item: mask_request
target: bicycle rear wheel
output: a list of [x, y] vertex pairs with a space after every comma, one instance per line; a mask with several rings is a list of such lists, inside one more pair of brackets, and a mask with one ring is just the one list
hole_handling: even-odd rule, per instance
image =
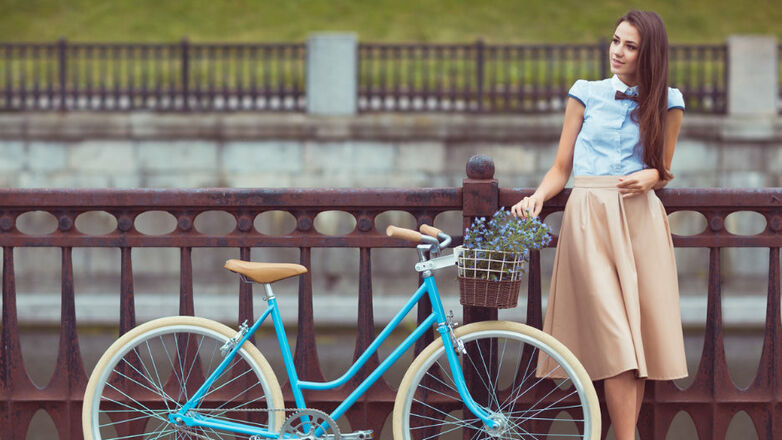
[[[471, 396], [501, 425], [499, 429], [489, 429], [464, 405], [455, 385], [442, 341], [439, 337], [416, 357], [404, 376], [396, 397], [393, 416], [394, 438], [398, 440], [425, 440], [435, 438], [459, 440], [467, 438], [540, 439], [577, 438], [587, 440], [600, 440], [600, 408], [593, 385], [585, 370], [568, 349], [549, 335], [526, 325], [504, 321], [487, 321], [466, 325], [455, 330], [456, 336], [464, 342], [467, 353], [459, 356]], [[549, 356], [557, 366], [550, 371], [536, 372], [539, 356]], [[549, 379], [552, 375], [566, 377], [563, 379]]]
[[[237, 332], [222, 324], [198, 317], [177, 316], [154, 320], [133, 329], [114, 342], [101, 358], [93, 371], [85, 391], [82, 420], [85, 439], [158, 439], [181, 438], [248, 439], [249, 435], [237, 434], [205, 428], [179, 426], [170, 422], [168, 416], [179, 409], [224, 359], [219, 349]], [[281, 426], [284, 416], [282, 411], [264, 411], [285, 408], [279, 384], [267, 361], [253, 344], [247, 340], [226, 369], [207, 392], [200, 404], [192, 412], [227, 421], [237, 422], [274, 431]]]

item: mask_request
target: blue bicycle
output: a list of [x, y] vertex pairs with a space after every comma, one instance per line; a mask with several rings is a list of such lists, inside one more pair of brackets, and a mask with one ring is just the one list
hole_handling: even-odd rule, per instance
[[[244, 280], [263, 284], [268, 307], [252, 326], [242, 325], [238, 331], [212, 320], [186, 316], [167, 317], [145, 323], [124, 334], [104, 353], [92, 373], [85, 392], [82, 421], [85, 439], [229, 439], [366, 440], [373, 437], [372, 431], [341, 432], [336, 422], [422, 335], [433, 330], [440, 335], [413, 360], [398, 389], [393, 414], [394, 439], [469, 438], [524, 439], [574, 438], [596, 440], [600, 437], [600, 412], [594, 388], [585, 370], [567, 348], [545, 333], [523, 324], [505, 321], [483, 321], [459, 327], [444, 310], [432, 271], [456, 265], [458, 250], [444, 256], [440, 252], [451, 243], [451, 237], [435, 228], [423, 226], [421, 232], [390, 226], [387, 235], [418, 243], [419, 262], [414, 266], [423, 275], [423, 283], [368, 348], [340, 378], [325, 383], [299, 380], [271, 283], [307, 272], [305, 267], [295, 264], [254, 263], [230, 259], [224, 267], [240, 274]], [[432, 311], [351, 394], [329, 414], [308, 407], [301, 391], [334, 389], [348, 383], [424, 295], [431, 301]], [[278, 379], [259, 349], [248, 340], [266, 319], [271, 317], [295, 403], [295, 408], [286, 408]], [[549, 357], [551, 368], [539, 372], [539, 360]]]

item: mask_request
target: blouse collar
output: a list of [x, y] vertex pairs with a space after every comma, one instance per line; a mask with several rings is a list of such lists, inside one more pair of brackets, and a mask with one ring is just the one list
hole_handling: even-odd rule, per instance
[[638, 85], [631, 87], [629, 86], [619, 79], [617, 75], [614, 75], [611, 79], [611, 83], [614, 89], [623, 93], [630, 95], [638, 95]]

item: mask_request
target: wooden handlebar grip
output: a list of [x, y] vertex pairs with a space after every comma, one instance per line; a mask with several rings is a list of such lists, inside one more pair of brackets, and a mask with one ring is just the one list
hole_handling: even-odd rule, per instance
[[429, 236], [436, 238], [438, 238], [438, 234], [442, 233], [443, 232], [439, 229], [434, 227], [426, 224], [424, 224], [419, 227], [420, 232]]
[[401, 238], [412, 242], [419, 243], [422, 241], [422, 235], [418, 232], [410, 229], [402, 228], [391, 225], [387, 227], [386, 234], [390, 237]]

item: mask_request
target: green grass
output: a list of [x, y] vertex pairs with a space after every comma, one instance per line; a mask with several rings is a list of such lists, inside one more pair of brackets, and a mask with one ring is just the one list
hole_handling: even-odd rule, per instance
[[290, 42], [304, 41], [310, 33], [320, 31], [352, 31], [364, 42], [467, 42], [482, 39], [490, 43], [556, 43], [595, 42], [611, 34], [616, 18], [631, 8], [656, 10], [665, 19], [671, 43], [721, 43], [731, 34], [769, 34], [782, 40], [782, 1], [692, 0], [628, 0], [438, 0], [271, 0], [0, 0], [0, 41], [50, 41], [62, 37], [75, 41], [113, 41], [140, 42], [177, 41], [187, 36], [192, 41]]

